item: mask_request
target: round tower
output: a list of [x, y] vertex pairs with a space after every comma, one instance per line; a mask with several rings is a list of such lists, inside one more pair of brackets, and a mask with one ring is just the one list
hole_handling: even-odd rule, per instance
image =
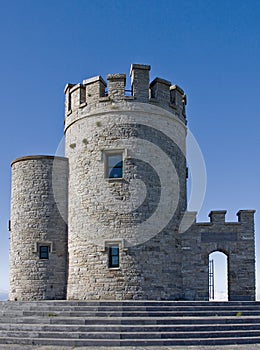
[[[66, 299], [67, 265], [67, 225], [63, 219], [67, 214], [67, 160], [61, 157], [43, 156], [29, 156], [16, 159], [12, 164], [12, 187], [10, 233], [10, 285], [9, 300], [16, 300]], [[52, 191], [55, 186], [55, 193]]]
[[107, 79], [108, 84], [99, 76], [84, 80], [82, 84], [68, 84], [65, 89], [66, 101], [65, 133], [66, 141], [66, 156], [69, 161], [68, 210], [68, 241], [69, 265], [67, 299], [179, 299], [182, 293], [181, 262], [181, 248], [178, 228], [182, 215], [186, 209], [186, 163], [185, 150], [186, 138], [185, 95], [181, 88], [163, 79], [157, 78], [150, 83], [149, 78], [150, 66], [133, 64], [131, 68], [131, 92], [125, 90], [126, 82], [126, 74], [108, 74]]

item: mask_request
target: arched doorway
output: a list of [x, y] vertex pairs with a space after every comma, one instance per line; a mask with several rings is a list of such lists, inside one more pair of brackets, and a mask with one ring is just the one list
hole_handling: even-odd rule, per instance
[[228, 301], [228, 255], [220, 251], [213, 251], [209, 256], [209, 301]]

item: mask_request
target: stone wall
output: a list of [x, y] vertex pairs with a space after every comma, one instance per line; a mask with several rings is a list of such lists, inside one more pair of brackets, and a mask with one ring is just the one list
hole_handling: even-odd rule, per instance
[[216, 251], [226, 254], [228, 263], [228, 300], [233, 301], [251, 301], [255, 300], [255, 246], [254, 223], [254, 210], [242, 210], [238, 212], [238, 222], [226, 222], [225, 217], [226, 211], [213, 211], [209, 214], [210, 218], [210, 223], [195, 223], [187, 230], [181, 233], [181, 240], [183, 255], [182, 263], [183, 285], [183, 299], [190, 300], [209, 300], [209, 254]]
[[[12, 189], [11, 212], [10, 239], [10, 287], [9, 300], [16, 300], [66, 299], [67, 266], [67, 226], [62, 217], [66, 216], [67, 206], [67, 160], [64, 158], [56, 158], [48, 156], [32, 156], [17, 159], [12, 164]], [[49, 247], [49, 259], [39, 259], [39, 250], [41, 245]], [[56, 199], [53, 190], [54, 183], [56, 193], [59, 194]]]

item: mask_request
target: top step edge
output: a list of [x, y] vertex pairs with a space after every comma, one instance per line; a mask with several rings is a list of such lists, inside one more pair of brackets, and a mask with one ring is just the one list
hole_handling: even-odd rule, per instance
[[78, 305], [80, 306], [89, 305], [145, 305], [143, 306], [150, 305], [166, 305], [164, 306], [173, 305], [183, 305], [187, 306], [192, 305], [212, 306], [223, 305], [260, 305], [260, 301], [175, 301], [167, 300], [163, 301], [151, 300], [74, 300], [41, 300], [37, 301], [0, 301], [0, 305], [10, 304], [21, 305], [27, 305], [25, 304], [34, 305], [32, 304], [38, 305], [42, 304], [47, 305], [53, 305], [51, 304], [60, 305]]

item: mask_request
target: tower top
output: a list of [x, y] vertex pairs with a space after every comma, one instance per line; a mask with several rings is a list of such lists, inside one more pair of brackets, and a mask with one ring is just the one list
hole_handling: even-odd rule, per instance
[[131, 85], [131, 90], [126, 90], [126, 74], [107, 74], [107, 83], [101, 76], [97, 76], [86, 79], [81, 83], [77, 84], [67, 84], [65, 88], [66, 100], [66, 114], [67, 116], [79, 109], [86, 108], [90, 108], [106, 102], [115, 103], [126, 101], [130, 103], [136, 102], [152, 104], [167, 110], [174, 114], [186, 124], [186, 115], [185, 110], [186, 100], [186, 96], [183, 90], [176, 85], [172, 85], [170, 81], [157, 77], [150, 83], [150, 65], [138, 64], [132, 64], [130, 69]]

